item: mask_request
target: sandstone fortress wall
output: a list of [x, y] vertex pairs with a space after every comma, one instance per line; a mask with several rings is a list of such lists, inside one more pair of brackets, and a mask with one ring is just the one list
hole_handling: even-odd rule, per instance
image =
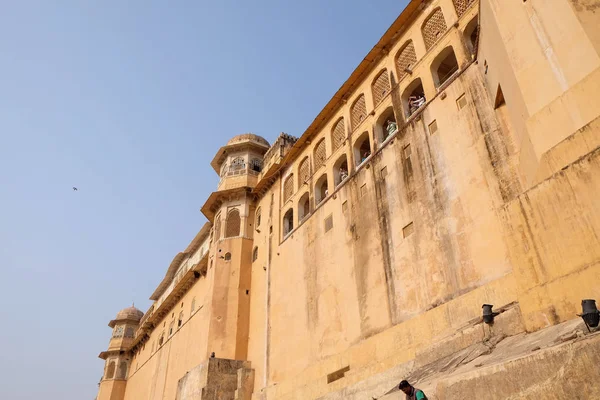
[[[597, 381], [597, 373], [588, 371], [598, 345], [597, 337], [574, 335], [573, 340], [589, 340], [591, 348], [577, 343], [553, 350], [553, 335], [568, 335], [583, 298], [600, 299], [600, 1], [594, 0], [413, 0], [299, 138], [282, 133], [272, 145], [254, 133], [235, 136], [220, 148], [211, 163], [221, 182], [200, 209], [209, 221], [183, 252], [176, 255], [151, 299], [155, 302], [145, 314], [133, 308], [123, 309], [109, 325], [114, 331], [107, 350], [99, 355], [106, 363], [97, 400], [288, 399], [367, 399], [384, 394], [402, 376], [429, 383], [444, 367], [464, 374], [430, 387], [431, 399], [457, 399], [469, 392], [478, 397], [477, 380], [498, 385], [498, 391], [479, 398], [541, 398], [539, 389], [567, 396], [570, 385], [538, 386], [550, 378], [552, 367], [568, 356], [574, 359], [571, 369]], [[481, 304], [488, 303], [501, 312], [492, 328], [481, 323]], [[522, 375], [533, 370], [529, 386], [510, 392], [501, 383]], [[482, 358], [467, 368], [451, 358], [466, 351]], [[541, 348], [536, 360], [520, 357], [515, 349], [529, 349]], [[495, 344], [495, 354], [476, 351], [482, 342]], [[484, 363], [503, 365], [502, 379]], [[591, 385], [586, 395], [600, 397], [600, 389]]]

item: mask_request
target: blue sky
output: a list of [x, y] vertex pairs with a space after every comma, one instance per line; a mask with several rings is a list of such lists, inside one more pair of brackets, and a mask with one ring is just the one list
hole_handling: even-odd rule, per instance
[[69, 400], [94, 399], [104, 364], [96, 355], [106, 348], [111, 331], [107, 324], [117, 311], [133, 303], [145, 311], [150, 303], [148, 299], [176, 253], [184, 249], [205, 221], [199, 209], [218, 181], [209, 164], [217, 149], [236, 133], [255, 132], [272, 142], [281, 131], [299, 136], [403, 9], [407, 0], [353, 1], [346, 0], [258, 1], [38, 1], [4, 1], [0, 22], [0, 281], [2, 361], [0, 365], [0, 398], [8, 400]]

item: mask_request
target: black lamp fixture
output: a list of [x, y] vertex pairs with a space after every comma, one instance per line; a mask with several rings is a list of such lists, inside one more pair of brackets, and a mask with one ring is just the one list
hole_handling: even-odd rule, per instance
[[493, 305], [488, 304], [484, 304], [482, 305], [483, 313], [483, 321], [487, 324], [493, 324], [495, 316], [499, 315], [499, 313], [493, 311]]
[[584, 321], [589, 331], [591, 331], [589, 327], [594, 328], [598, 327], [600, 320], [600, 312], [597, 307], [595, 299], [585, 299], [581, 301], [582, 307], [582, 314], [578, 314]]

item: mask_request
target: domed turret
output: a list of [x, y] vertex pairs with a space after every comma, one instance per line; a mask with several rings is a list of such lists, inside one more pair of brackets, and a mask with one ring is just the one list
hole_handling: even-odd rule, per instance
[[219, 190], [225, 190], [237, 188], [248, 187], [253, 188], [256, 184], [258, 176], [262, 170], [264, 154], [270, 149], [269, 141], [258, 135], [250, 133], [246, 133], [235, 136], [219, 149], [212, 161], [211, 165], [221, 178], [219, 185]]
[[235, 136], [227, 142], [226, 146], [238, 144], [246, 142], [255, 142], [265, 146], [268, 148], [270, 145], [268, 141], [262, 137], [258, 135], [251, 133], [246, 133]]
[[130, 306], [118, 312], [116, 316], [115, 321], [134, 321], [139, 322], [143, 316], [144, 314], [142, 311], [133, 306]]

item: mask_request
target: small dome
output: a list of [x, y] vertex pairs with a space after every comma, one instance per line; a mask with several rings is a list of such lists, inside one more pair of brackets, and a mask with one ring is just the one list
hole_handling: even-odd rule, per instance
[[258, 135], [250, 133], [244, 133], [246, 134], [241, 134], [234, 137], [227, 142], [227, 145], [231, 145], [240, 143], [245, 142], [253, 141], [266, 146], [270, 148], [270, 145], [268, 141], [262, 137]]
[[140, 321], [144, 314], [141, 310], [138, 309], [133, 306], [126, 308], [118, 312], [116, 316], [115, 321], [120, 320], [129, 320]]

